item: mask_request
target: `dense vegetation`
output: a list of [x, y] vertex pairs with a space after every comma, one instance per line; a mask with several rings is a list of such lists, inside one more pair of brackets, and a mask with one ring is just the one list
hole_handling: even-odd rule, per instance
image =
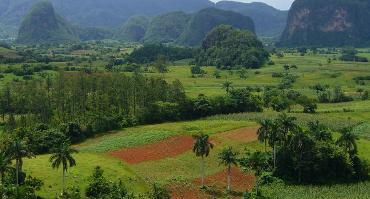
[[208, 8], [200, 11], [192, 16], [184, 31], [177, 42], [184, 45], [195, 46], [200, 45], [202, 41], [210, 30], [220, 25], [230, 25], [236, 28], [248, 30], [252, 32], [255, 30], [253, 21], [248, 17], [242, 15], [231, 11], [220, 10], [215, 8]]
[[283, 31], [286, 25], [287, 15], [288, 17], [288, 11], [279, 10], [268, 5], [260, 2], [244, 3], [240, 2], [228, 1], [221, 1], [216, 3], [216, 7], [221, 9], [230, 10], [234, 11], [249, 17], [253, 20], [255, 24], [256, 34], [260, 37], [279, 38]]
[[160, 15], [152, 19], [144, 38], [144, 42], [153, 43], [167, 43], [176, 41], [180, 35], [181, 35], [184, 30], [186, 25], [188, 22], [190, 17], [188, 14], [181, 12], [170, 12], [172, 13], [168, 13]]
[[54, 9], [51, 3], [47, 1], [42, 1], [42, 2], [35, 4], [28, 15], [24, 19], [19, 30], [17, 41], [18, 43], [27, 44], [57, 43], [67, 43], [79, 41], [73, 28], [67, 22], [54, 12]]
[[128, 62], [137, 63], [152, 63], [158, 59], [158, 57], [163, 56], [165, 57], [166, 61], [174, 61], [184, 59], [192, 58], [194, 55], [193, 49], [185, 47], [168, 46], [159, 44], [145, 44], [143, 47], [136, 49], [128, 56], [127, 60]]
[[331, 0], [324, 1], [316, 0], [298, 0], [293, 3], [291, 10], [290, 9], [287, 26], [281, 38], [281, 45], [296, 46], [302, 46], [306, 45], [313, 46], [366, 46], [370, 43], [369, 30], [370, 22], [366, 19], [370, 17], [370, 3], [366, 0], [341, 0], [343, 1]]
[[141, 16], [134, 16], [129, 18], [115, 34], [115, 36], [114, 36], [116, 39], [128, 42], [137, 42], [143, 39], [147, 30], [149, 23], [149, 21], [147, 17]]
[[203, 41], [201, 49], [199, 53], [197, 53], [196, 60], [196, 64], [201, 65], [214, 65], [220, 68], [228, 69], [233, 68], [258, 68], [265, 64], [269, 57], [269, 53], [264, 49], [262, 44], [253, 33], [246, 31], [234, 28], [230, 26], [219, 26], [208, 33], [204, 41]]

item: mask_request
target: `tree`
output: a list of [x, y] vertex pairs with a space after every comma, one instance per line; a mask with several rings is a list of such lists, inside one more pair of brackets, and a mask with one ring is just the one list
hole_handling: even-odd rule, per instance
[[201, 165], [200, 163], [201, 169], [201, 178], [202, 178], [201, 182], [201, 186], [203, 189], [204, 185], [204, 157], [208, 157], [209, 154], [214, 145], [209, 141], [209, 136], [205, 134], [201, 133], [200, 135], [194, 135], [193, 137], [195, 140], [195, 142], [193, 146], [193, 151], [197, 157], [201, 157]]
[[244, 157], [240, 159], [239, 163], [243, 170], [246, 171], [250, 171], [250, 170], [254, 171], [257, 178], [256, 183], [256, 194], [259, 195], [259, 181], [258, 179], [264, 171], [266, 171], [270, 170], [270, 161], [269, 154], [265, 152], [257, 152], [253, 153], [247, 152], [245, 156]]
[[352, 132], [352, 128], [347, 128], [349, 127], [345, 128], [340, 131], [341, 135], [337, 141], [336, 143], [340, 146], [347, 152], [352, 156], [356, 154], [357, 152], [357, 147], [356, 140], [358, 140], [358, 136], [356, 135]]
[[11, 158], [16, 160], [16, 183], [18, 187], [19, 185], [19, 175], [22, 170], [23, 162], [23, 157], [26, 157], [31, 158], [33, 155], [25, 146], [23, 142], [18, 138], [14, 138], [16, 139], [12, 142], [10, 149]]
[[2, 184], [4, 184], [5, 178], [5, 172], [6, 172], [11, 169], [11, 159], [9, 155], [4, 151], [0, 151], [0, 175]]
[[272, 120], [265, 119], [267, 120], [263, 120], [259, 121], [260, 126], [261, 126], [257, 131], [258, 139], [259, 141], [264, 143], [265, 145], [265, 152], [267, 149], [267, 143], [271, 134], [272, 134], [273, 128], [273, 126], [274, 124]]
[[167, 64], [167, 60], [166, 56], [162, 55], [158, 55], [158, 56], [155, 61], [154, 63], [154, 67], [158, 70], [159, 73], [164, 73], [168, 72]]
[[228, 147], [219, 153], [219, 157], [218, 157], [220, 164], [221, 164], [227, 167], [227, 181], [228, 185], [227, 186], [227, 190], [229, 191], [231, 190], [230, 186], [231, 182], [231, 167], [232, 165], [236, 166], [238, 165], [238, 161], [237, 157], [238, 153], [233, 151], [232, 147]]
[[223, 83], [222, 86], [226, 91], [228, 94], [232, 88], [232, 85], [233, 83], [229, 81], [227, 81]]
[[78, 152], [70, 147], [70, 145], [69, 141], [64, 141], [57, 147], [52, 151], [53, 153], [51, 156], [49, 161], [53, 164], [51, 165], [53, 169], [59, 169], [60, 166], [62, 166], [62, 195], [64, 194], [65, 188], [65, 173], [67, 172], [68, 168], [68, 167], [72, 167], [76, 166], [76, 162], [72, 155], [73, 154]]

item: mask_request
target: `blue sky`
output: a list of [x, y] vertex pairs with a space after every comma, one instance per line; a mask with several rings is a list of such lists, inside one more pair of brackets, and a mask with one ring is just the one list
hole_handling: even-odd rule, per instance
[[[263, 2], [268, 4], [276, 8], [284, 10], [288, 10], [289, 9], [291, 5], [294, 0], [234, 0], [232, 1], [249, 2]], [[215, 2], [219, 1], [221, 0], [211, 0]]]

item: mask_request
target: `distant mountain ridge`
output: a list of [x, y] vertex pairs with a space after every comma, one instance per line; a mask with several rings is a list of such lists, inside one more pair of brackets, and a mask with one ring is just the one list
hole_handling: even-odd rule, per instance
[[370, 0], [295, 0], [289, 13], [288, 22], [280, 41], [280, 45], [285, 46], [359, 46], [370, 46]]
[[[216, 7], [221, 9], [232, 10], [250, 17], [255, 20], [256, 30], [257, 34], [264, 36], [273, 36], [280, 32], [280, 30], [275, 30], [274, 24], [282, 24], [281, 20], [277, 23], [273, 22], [271, 26], [267, 31], [263, 31], [267, 23], [260, 23], [260, 21], [267, 21], [264, 19], [269, 19], [273, 21], [280, 17], [271, 17], [270, 11], [275, 15], [274, 13], [285, 12], [273, 8], [265, 4], [251, 4], [235, 2], [221, 2], [216, 4], [208, 0], [50, 0], [53, 4], [56, 12], [72, 24], [84, 27], [99, 27], [107, 29], [118, 28], [127, 20], [131, 17], [139, 15], [142, 16], [152, 17], [170, 12], [181, 11], [187, 13], [193, 13], [208, 7]], [[9, 34], [13, 35], [17, 32], [22, 20], [33, 4], [40, 0], [0, 0], [0, 19], [1, 29], [5, 29]], [[262, 13], [262, 15], [268, 14], [268, 16], [259, 17], [258, 13]], [[265, 33], [271, 30], [272, 28], [273, 33]], [[258, 11], [250, 11], [256, 9]], [[276, 16], [280, 16], [278, 13]]]
[[264, 3], [257, 2], [247, 3], [238, 2], [232, 1], [221, 1], [216, 3], [216, 7], [220, 9], [230, 10], [244, 15], [250, 17], [254, 21], [256, 30], [256, 34], [262, 37], [279, 37], [285, 28], [288, 15], [288, 11], [279, 10], [275, 8]]

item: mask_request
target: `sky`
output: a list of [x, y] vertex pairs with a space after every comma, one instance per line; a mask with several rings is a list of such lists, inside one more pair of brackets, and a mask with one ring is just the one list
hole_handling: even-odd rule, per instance
[[[294, 0], [234, 0], [232, 1], [248, 2], [246, 3], [253, 2], [263, 2], [268, 4], [276, 8], [283, 10], [287, 10], [289, 9], [291, 5]], [[219, 1], [221, 0], [211, 0], [215, 2]]]

